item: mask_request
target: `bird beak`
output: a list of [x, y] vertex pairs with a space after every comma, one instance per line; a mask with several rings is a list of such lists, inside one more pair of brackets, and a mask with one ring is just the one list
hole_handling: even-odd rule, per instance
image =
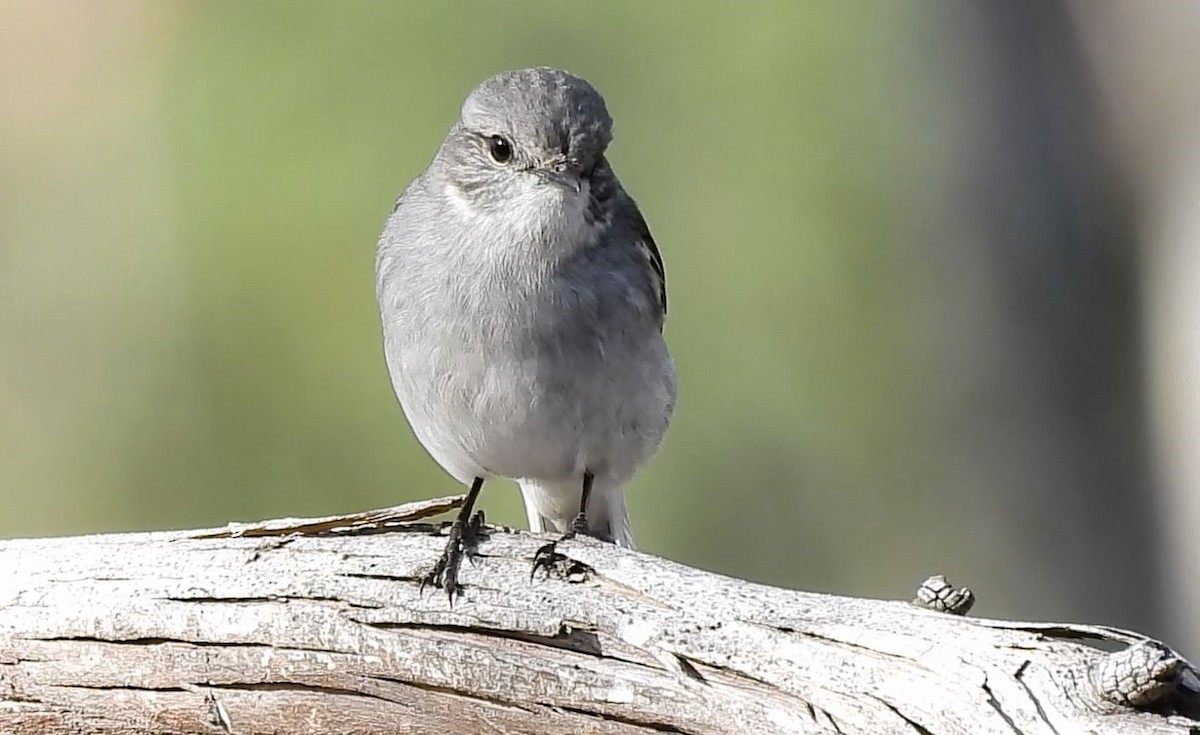
[[554, 162], [544, 168], [535, 169], [540, 178], [545, 182], [559, 185], [574, 191], [577, 195], [582, 189], [582, 178], [581, 173], [575, 165], [567, 162]]

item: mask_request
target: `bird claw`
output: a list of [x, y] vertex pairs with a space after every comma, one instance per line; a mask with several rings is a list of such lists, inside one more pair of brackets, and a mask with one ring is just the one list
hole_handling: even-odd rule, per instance
[[530, 576], [530, 583], [534, 580], [539, 569], [544, 571], [547, 577], [551, 574], [552, 570], [562, 562], [566, 560], [565, 556], [557, 551], [558, 540], [546, 544], [538, 548], [534, 555], [531, 567]]
[[543, 569], [548, 577], [554, 568], [565, 576], [569, 573], [564, 567], [569, 558], [557, 551], [557, 544], [580, 536], [591, 537], [585, 513], [580, 512], [572, 520], [566, 532], [557, 540], [544, 545], [538, 548], [534, 555], [530, 577], [531, 583], [539, 569]]
[[543, 569], [548, 579], [552, 574], [570, 583], [578, 583], [588, 580], [595, 574], [595, 570], [590, 566], [579, 560], [571, 558], [557, 550], [557, 546], [560, 542], [574, 538], [577, 534], [569, 532], [561, 538], [538, 548], [534, 555], [530, 578], [531, 583], [538, 570]]
[[533, 558], [530, 576], [530, 582], [534, 580], [536, 574], [539, 569], [544, 570], [548, 578], [553, 570], [561, 570], [564, 562], [568, 561], [568, 557], [558, 552], [557, 545], [562, 542], [570, 540], [581, 534], [586, 535], [586, 521], [581, 513], [574, 519], [567, 532], [558, 539], [543, 545], [536, 550]]
[[474, 565], [476, 559], [479, 557], [477, 541], [484, 536], [483, 527], [485, 523], [484, 510], [478, 510], [472, 517], [465, 531], [465, 536], [472, 541], [469, 543], [464, 543], [462, 550], [468, 562]]
[[446, 546], [432, 570], [420, 580], [419, 594], [422, 594], [427, 586], [432, 586], [446, 591], [452, 608], [456, 594], [460, 596], [463, 588], [457, 581], [461, 563], [464, 557], [474, 563], [474, 559], [478, 554], [476, 549], [477, 543], [481, 535], [484, 522], [484, 515], [482, 510], [476, 513], [466, 525], [457, 520], [451, 524]]

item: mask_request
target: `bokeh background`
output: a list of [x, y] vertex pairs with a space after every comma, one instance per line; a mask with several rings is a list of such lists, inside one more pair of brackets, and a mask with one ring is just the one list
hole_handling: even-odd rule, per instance
[[[979, 592], [979, 615], [1097, 622], [1138, 628], [1200, 656], [1200, 220], [1200, 4], [1042, 1], [793, 3], [179, 2], [0, 0], [0, 537], [218, 525], [233, 520], [353, 511], [460, 491], [417, 445], [396, 405], [383, 364], [372, 278], [374, 242], [396, 195], [427, 163], [469, 89], [497, 70], [546, 63], [581, 73], [605, 94], [618, 125], [610, 160], [645, 212], [667, 263], [671, 309], [666, 333], [679, 369], [681, 400], [663, 451], [629, 489], [635, 532], [643, 549], [700, 567], [775, 584], [854, 595], [906, 598], [924, 576], [939, 571]], [[482, 500], [491, 520], [524, 526], [516, 487], [494, 484]]]

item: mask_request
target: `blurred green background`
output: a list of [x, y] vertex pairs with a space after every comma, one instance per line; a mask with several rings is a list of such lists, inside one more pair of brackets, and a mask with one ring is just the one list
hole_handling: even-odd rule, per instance
[[[1172, 146], [1195, 130], [1178, 90], [1188, 79], [1171, 53], [1196, 61], [1177, 26], [1196, 28], [1194, 10], [1163, 4], [1131, 21], [1119, 3], [838, 3], [0, 2], [0, 537], [220, 525], [228, 521], [353, 511], [460, 491], [415, 442], [393, 397], [382, 358], [372, 270], [375, 239], [398, 192], [426, 165], [472, 86], [499, 70], [546, 63], [586, 76], [606, 97], [617, 126], [610, 161], [646, 215], [666, 261], [671, 309], [666, 332], [680, 375], [680, 404], [662, 452], [629, 488], [635, 537], [646, 552], [772, 584], [858, 595], [907, 598], [922, 578], [937, 571], [978, 591], [980, 615], [1083, 620], [1136, 627], [1196, 652], [1194, 554], [1171, 529], [1200, 527], [1192, 475], [1163, 447], [1195, 450], [1189, 424], [1161, 423], [1159, 407], [1189, 405], [1169, 380], [1194, 388], [1200, 364], [1190, 352], [1156, 373], [1160, 317], [1180, 308], [1170, 297], [1154, 303], [1156, 272], [1179, 272], [1160, 236], [1172, 215]], [[491, 521], [525, 526], [516, 486], [494, 484], [482, 496]], [[1113, 38], [1142, 33], [1123, 51]]]

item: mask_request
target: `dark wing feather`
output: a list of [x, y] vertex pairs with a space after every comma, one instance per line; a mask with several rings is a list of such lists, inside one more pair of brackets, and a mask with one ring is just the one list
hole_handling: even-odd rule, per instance
[[638, 238], [638, 246], [643, 249], [657, 282], [659, 299], [662, 315], [664, 319], [667, 312], [667, 296], [665, 270], [660, 252], [644, 218], [634, 204], [633, 208], [635, 233]]
[[647, 274], [651, 287], [658, 292], [658, 318], [660, 330], [667, 311], [666, 278], [661, 254], [644, 218], [633, 199], [621, 187], [606, 160], [602, 158], [591, 175], [591, 198], [589, 210], [590, 221], [625, 227], [635, 246], [645, 259], [648, 267]]

